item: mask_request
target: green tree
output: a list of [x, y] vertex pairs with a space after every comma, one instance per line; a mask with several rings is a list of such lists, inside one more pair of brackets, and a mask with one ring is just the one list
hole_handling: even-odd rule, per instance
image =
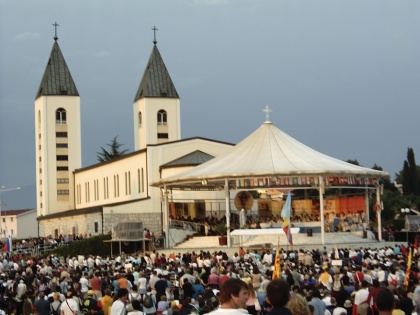
[[[398, 188], [396, 187], [394, 183], [391, 182], [390, 178], [385, 178], [387, 179], [383, 179], [382, 182], [384, 189], [384, 190], [395, 191], [393, 192], [398, 192]], [[376, 170], [383, 171], [383, 168], [375, 163], [372, 169]]]
[[349, 159], [347, 160], [346, 161], [346, 162], [354, 165], [361, 166], [358, 161], [357, 159], [351, 160], [353, 159]]
[[128, 149], [122, 150], [119, 149], [124, 145], [117, 141], [118, 137], [117, 135], [116, 137], [114, 137], [110, 144], [106, 144], [110, 149], [110, 151], [108, 151], [102, 147], [101, 148], [102, 152], [97, 152], [97, 158], [99, 162], [103, 162], [115, 159], [124, 155], [129, 151]]
[[398, 182], [402, 184], [403, 188], [403, 194], [408, 195], [412, 194], [415, 195], [419, 195], [419, 178], [418, 174], [419, 172], [419, 168], [416, 164], [415, 159], [414, 152], [412, 148], [408, 148], [407, 153], [407, 158], [404, 162], [402, 171], [398, 174], [396, 174], [396, 178]]

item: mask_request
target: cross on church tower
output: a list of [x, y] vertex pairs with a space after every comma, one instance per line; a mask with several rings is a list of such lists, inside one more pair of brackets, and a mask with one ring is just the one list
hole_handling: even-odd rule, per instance
[[155, 26], [151, 29], [154, 31], [154, 39], [153, 43], [156, 45], [157, 44], [156, 35], [156, 31], [158, 30]]
[[59, 23], [58, 25], [56, 21], [54, 24], [52, 24], [55, 28], [55, 33], [54, 40], [57, 41], [58, 40], [57, 33], [57, 28], [59, 25]]
[[264, 109], [261, 111], [265, 112], [266, 117], [266, 121], [269, 122], [269, 116], [271, 111], [272, 113], [272, 111], [267, 104]]

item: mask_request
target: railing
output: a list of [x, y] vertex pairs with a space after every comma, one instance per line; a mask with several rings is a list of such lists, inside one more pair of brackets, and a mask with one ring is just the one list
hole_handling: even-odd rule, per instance
[[200, 227], [204, 224], [192, 222], [187, 221], [170, 219], [169, 222], [170, 229], [171, 228], [177, 228], [185, 230], [200, 232]]
[[71, 242], [63, 242], [65, 241], [58, 243], [54, 243], [38, 244], [30, 246], [29, 245], [25, 246], [21, 245], [17, 246], [12, 246], [12, 250], [11, 251], [12, 255], [21, 254], [29, 254], [32, 256], [43, 255], [57, 248], [64, 246], [68, 246]]

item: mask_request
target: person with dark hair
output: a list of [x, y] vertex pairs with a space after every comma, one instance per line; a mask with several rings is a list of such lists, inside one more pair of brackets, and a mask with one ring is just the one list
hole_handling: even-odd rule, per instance
[[411, 315], [413, 312], [414, 308], [413, 303], [411, 299], [407, 297], [407, 291], [403, 288], [401, 287], [397, 289], [397, 293], [400, 301], [400, 308], [405, 314], [406, 315]]
[[378, 310], [380, 315], [391, 315], [394, 308], [394, 294], [388, 289], [385, 288], [380, 290], [377, 294], [376, 303], [376, 307]]
[[194, 291], [193, 284], [189, 282], [187, 278], [184, 279], [184, 284], [182, 285], [182, 289], [184, 293], [183, 298], [184, 296], [184, 300], [185, 299], [189, 297], [189, 298], [193, 298]]
[[326, 307], [326, 303], [320, 299], [320, 292], [317, 288], [313, 288], [311, 293], [312, 299], [313, 300], [309, 301], [309, 305], [313, 305], [314, 307], [314, 315], [324, 315], [325, 313]]
[[110, 308], [111, 308], [113, 303], [113, 299], [111, 295], [111, 290], [108, 288], [104, 290], [104, 295], [100, 301], [102, 309], [104, 313], [104, 315], [109, 315]]
[[159, 302], [162, 295], [165, 295], [166, 289], [167, 288], [169, 287], [168, 282], [166, 279], [166, 276], [162, 274], [159, 274], [158, 276], [159, 280], [155, 283], [156, 296], [158, 300]]
[[216, 315], [223, 315], [228, 313], [230, 315], [237, 315], [248, 314], [246, 303], [248, 299], [248, 288], [247, 284], [243, 281], [235, 278], [230, 278], [221, 284], [220, 289], [219, 298], [220, 304], [220, 308], [210, 313]]
[[40, 290], [39, 297], [34, 304], [37, 314], [42, 315], [49, 315], [50, 313], [50, 302], [46, 299], [45, 298], [45, 292]]
[[65, 302], [63, 302], [60, 308], [60, 315], [73, 315], [77, 313], [78, 313], [78, 307], [77, 303], [73, 298], [73, 293], [72, 291], [68, 291], [66, 294], [66, 298]]
[[366, 280], [362, 280], [361, 283], [361, 287], [356, 293], [354, 298], [353, 311], [353, 315], [358, 315], [358, 314], [362, 315], [366, 315], [366, 308], [370, 303], [368, 286], [368, 282]]
[[120, 288], [117, 292], [117, 298], [112, 305], [110, 315], [125, 315], [125, 307], [128, 295], [128, 290], [125, 288]]
[[132, 306], [133, 310], [132, 311], [127, 313], [127, 315], [145, 315], [144, 311], [143, 313], [142, 310], [142, 309], [140, 301], [136, 300], [132, 301]]
[[288, 284], [285, 280], [281, 279], [275, 279], [270, 282], [267, 286], [267, 291], [266, 300], [272, 307], [271, 311], [267, 314], [272, 315], [293, 315], [290, 311], [286, 306], [290, 298], [290, 289]]

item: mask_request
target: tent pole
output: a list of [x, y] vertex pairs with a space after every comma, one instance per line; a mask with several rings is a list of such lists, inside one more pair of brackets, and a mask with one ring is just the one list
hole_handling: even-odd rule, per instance
[[169, 248], [169, 228], [168, 224], [169, 208], [169, 204], [168, 199], [169, 193], [167, 190], [167, 188], [165, 184], [163, 193], [164, 199], [164, 205], [163, 222], [163, 230], [165, 233], [165, 248]]
[[[378, 233], [378, 241], [382, 241], [382, 233], [381, 216], [381, 211], [384, 210], [379, 207], [378, 206], [376, 211], [377, 215]], [[381, 204], [380, 199], [380, 185], [377, 185], [376, 190], [376, 204], [379, 205]]]
[[325, 188], [323, 178], [321, 175], [319, 178], [319, 201], [320, 205], [319, 206], [320, 210], [321, 228], [321, 242], [323, 246], [325, 243], [325, 235], [324, 216], [324, 202], [323, 195], [325, 192]]
[[[366, 188], [365, 193], [365, 214], [366, 214], [365, 218], [366, 218], [365, 222], [368, 226], [370, 221], [369, 208], [369, 193], [368, 188]], [[365, 231], [365, 226], [363, 226], [363, 227]]]
[[225, 192], [226, 210], [226, 216], [227, 234], [227, 247], [230, 248], [231, 246], [230, 227], [230, 199], [229, 190], [228, 181], [229, 180], [225, 179], [225, 183], [224, 188]]

